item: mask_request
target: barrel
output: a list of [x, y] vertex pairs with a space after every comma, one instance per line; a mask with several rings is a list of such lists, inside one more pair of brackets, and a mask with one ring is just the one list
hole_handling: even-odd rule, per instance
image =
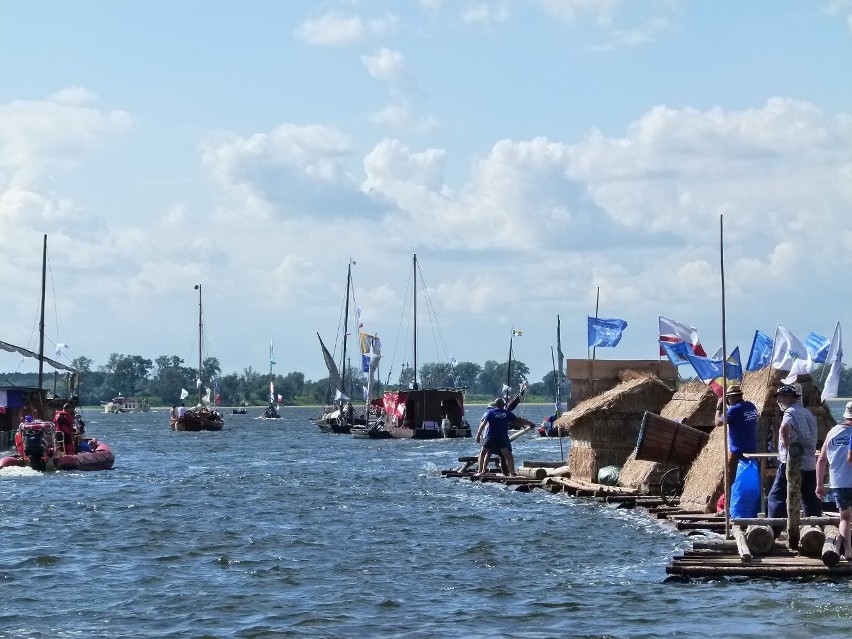
[[636, 459], [641, 460], [668, 464], [685, 465], [692, 463], [709, 440], [709, 435], [702, 431], [683, 424], [646, 411], [643, 417], [637, 442]]

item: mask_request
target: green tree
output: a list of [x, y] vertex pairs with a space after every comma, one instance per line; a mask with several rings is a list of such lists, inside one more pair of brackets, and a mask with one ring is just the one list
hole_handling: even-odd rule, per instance
[[483, 370], [481, 366], [472, 362], [460, 362], [455, 365], [453, 372], [454, 376], [454, 385], [458, 387], [463, 387], [472, 389], [476, 387], [477, 381]]

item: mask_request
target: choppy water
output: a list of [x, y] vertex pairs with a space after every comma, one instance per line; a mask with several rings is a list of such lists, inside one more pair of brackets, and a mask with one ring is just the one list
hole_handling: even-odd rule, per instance
[[[690, 545], [689, 538], [639, 511], [608, 509], [593, 501], [536, 491], [524, 495], [496, 485], [441, 478], [439, 470], [457, 466], [457, 456], [476, 453], [473, 440], [356, 440], [348, 436], [322, 434], [307, 421], [317, 410], [288, 408], [278, 423], [229, 414], [220, 433], [171, 433], [165, 411], [127, 415], [86, 414], [89, 434], [110, 442], [117, 454], [115, 469], [107, 472], [38, 474], [25, 469], [0, 472], [0, 637], [148, 637], [524, 637], [670, 637], [847, 636], [852, 612], [852, 590], [847, 583], [724, 580], [665, 584], [665, 567], [672, 556]], [[526, 436], [514, 443], [516, 459], [559, 459], [559, 440]], [[549, 407], [527, 406], [525, 416], [538, 422]], [[478, 419], [481, 407], [469, 407], [469, 421]]]

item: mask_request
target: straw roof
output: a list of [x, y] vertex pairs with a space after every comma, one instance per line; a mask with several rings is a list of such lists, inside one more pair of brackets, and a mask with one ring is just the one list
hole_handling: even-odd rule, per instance
[[624, 371], [618, 375], [622, 381], [615, 387], [595, 397], [585, 400], [559, 418], [554, 425], [570, 434], [572, 443], [568, 463], [573, 477], [595, 482], [600, 468], [611, 465], [623, 465], [635, 447], [642, 418], [646, 410], [659, 411], [671, 398], [673, 390], [653, 374], [631, 371]]

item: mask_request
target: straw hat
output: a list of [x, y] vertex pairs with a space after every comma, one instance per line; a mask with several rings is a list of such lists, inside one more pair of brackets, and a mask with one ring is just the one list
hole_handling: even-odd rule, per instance
[[727, 389], [726, 396], [739, 395], [743, 394], [740, 384], [731, 384]]

